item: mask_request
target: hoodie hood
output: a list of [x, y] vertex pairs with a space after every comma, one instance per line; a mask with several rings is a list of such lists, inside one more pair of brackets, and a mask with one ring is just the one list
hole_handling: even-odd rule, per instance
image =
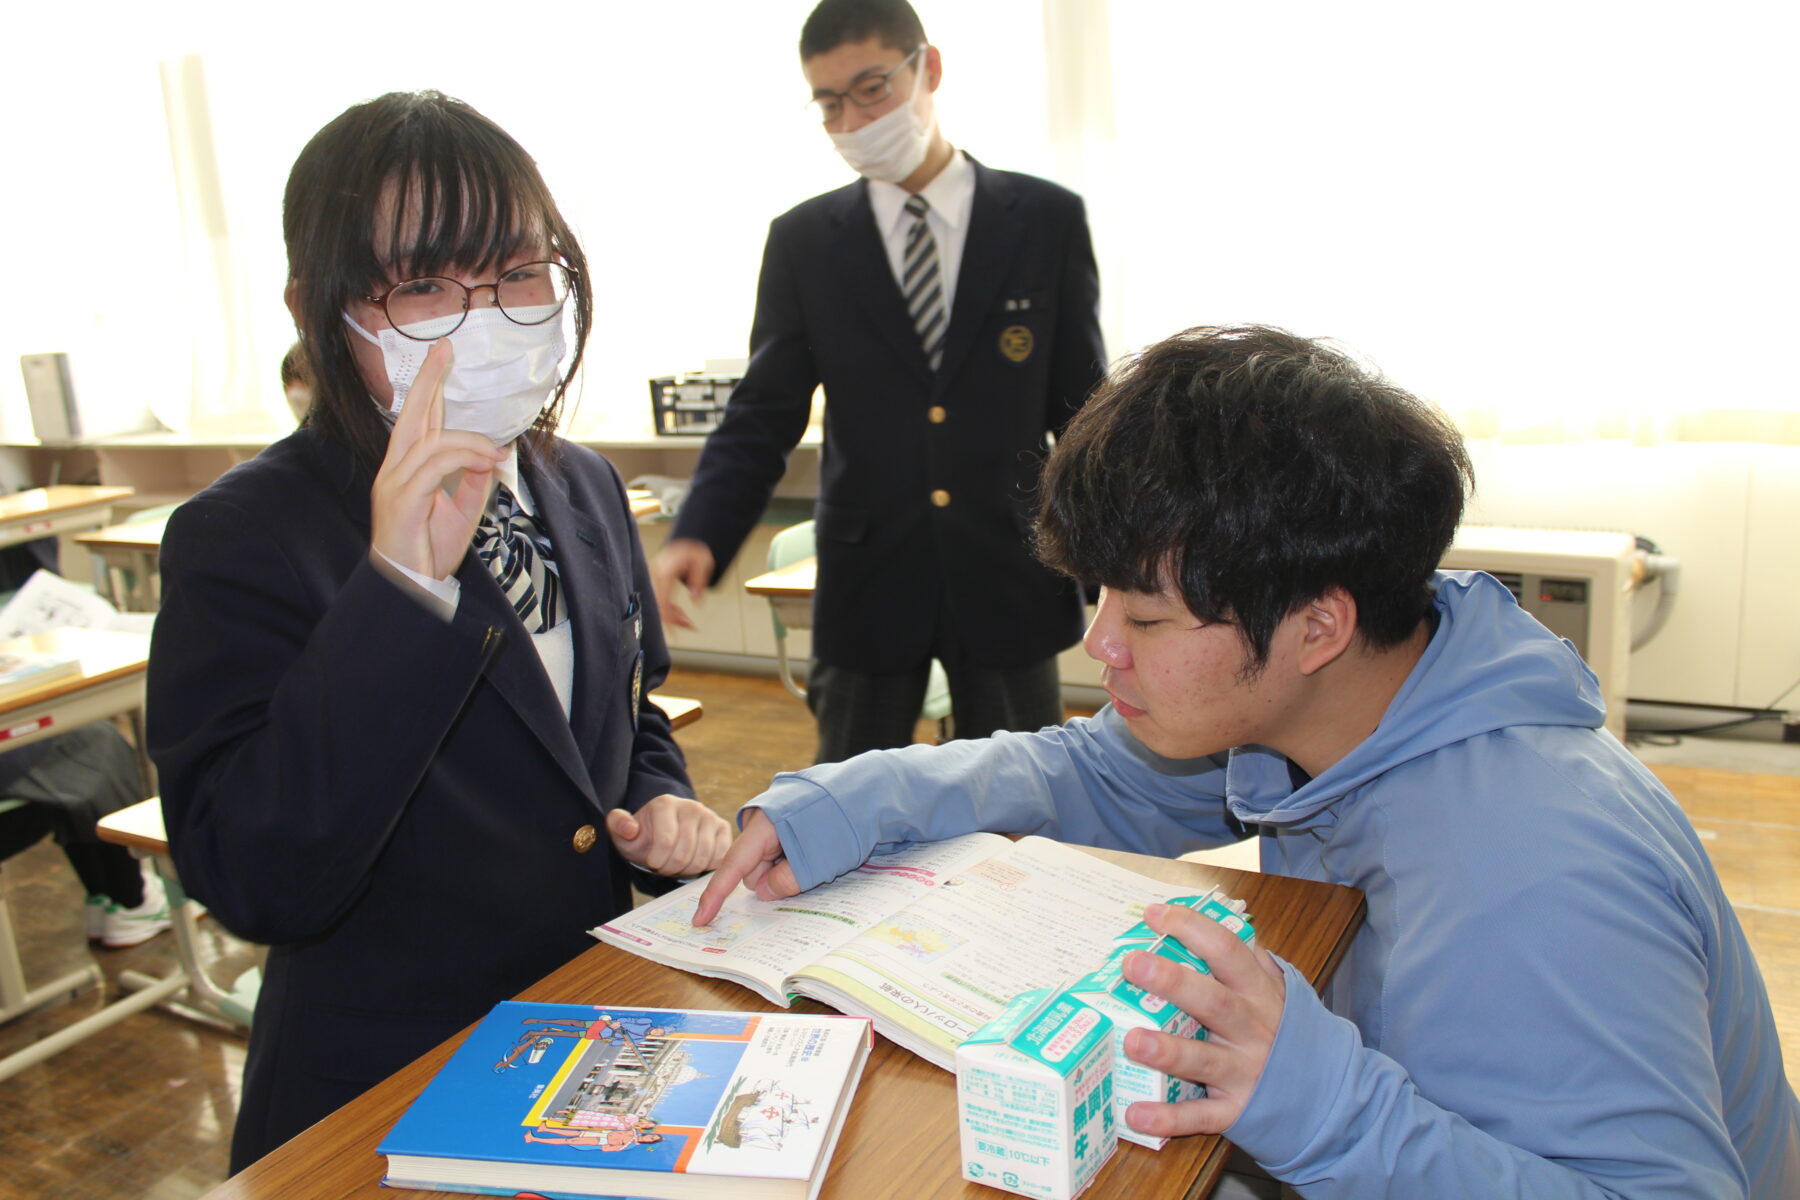
[[1319, 819], [1337, 802], [1371, 780], [1404, 763], [1458, 742], [1507, 727], [1554, 725], [1599, 728], [1605, 716], [1598, 679], [1569, 642], [1556, 636], [1523, 610], [1505, 587], [1485, 572], [1459, 571], [1436, 574], [1434, 604], [1439, 624], [1421, 658], [1394, 697], [1376, 730], [1350, 753], [1315, 778], [1296, 787], [1287, 758], [1262, 747], [1242, 747], [1231, 752], [1227, 776], [1227, 801], [1234, 816], [1248, 824], [1298, 826]]

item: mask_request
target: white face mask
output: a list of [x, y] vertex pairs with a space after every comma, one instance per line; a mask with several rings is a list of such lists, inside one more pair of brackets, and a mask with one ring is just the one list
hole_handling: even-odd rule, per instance
[[[449, 338], [455, 352], [455, 362], [444, 384], [444, 428], [481, 433], [500, 446], [511, 442], [532, 426], [559, 377], [559, 367], [566, 350], [561, 319], [548, 319], [537, 325], [521, 325], [495, 308], [471, 309]], [[432, 343], [408, 337], [391, 328], [372, 335], [345, 312], [345, 320], [358, 335], [381, 349], [393, 397], [388, 419], [398, 415]], [[523, 317], [549, 316], [561, 306], [548, 306], [517, 311]], [[432, 322], [407, 327], [417, 336], [430, 337]]]
[[[916, 74], [913, 93], [904, 104], [852, 132], [828, 134], [847, 164], [859, 174], [869, 179], [898, 184], [912, 175], [925, 160], [936, 128], [935, 110], [928, 125], [919, 118], [915, 104], [919, 80]], [[925, 64], [921, 62], [918, 69], [921, 75]]]

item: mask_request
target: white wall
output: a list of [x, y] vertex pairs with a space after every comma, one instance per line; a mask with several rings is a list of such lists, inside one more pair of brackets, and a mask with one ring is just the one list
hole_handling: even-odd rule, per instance
[[[1472, 523], [1534, 527], [1620, 530], [1649, 537], [1683, 564], [1676, 610], [1662, 634], [1631, 658], [1629, 694], [1634, 698], [1762, 708], [1800, 677], [1800, 551], [1791, 527], [1800, 514], [1800, 448], [1721, 443], [1674, 443], [1645, 448], [1604, 441], [1532, 447], [1478, 442], [1471, 444], [1478, 487], [1468, 518]], [[1640, 624], [1656, 597], [1653, 589], [1640, 596]]]

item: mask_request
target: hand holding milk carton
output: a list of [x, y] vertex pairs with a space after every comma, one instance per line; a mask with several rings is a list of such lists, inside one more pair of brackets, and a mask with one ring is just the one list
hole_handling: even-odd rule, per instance
[[[1125, 1108], [1137, 1099], [1170, 1102], [1204, 1095], [1201, 1086], [1146, 1067], [1125, 1055], [1124, 1038], [1131, 1028], [1147, 1028], [1184, 1037], [1205, 1037], [1204, 1027], [1174, 1004], [1122, 978], [1123, 956], [1138, 948], [1207, 973], [1208, 967], [1172, 937], [1160, 937], [1141, 922], [1115, 939], [1115, 949], [1104, 964], [1063, 989], [1036, 989], [1016, 996], [1004, 1012], [961, 1044], [956, 1056], [963, 1178], [1041, 1200], [1074, 1200], [1111, 1156], [1120, 1136], [1155, 1149], [1167, 1141], [1125, 1127]], [[1168, 901], [1209, 915], [1253, 946], [1255, 934], [1242, 904], [1214, 891]]]

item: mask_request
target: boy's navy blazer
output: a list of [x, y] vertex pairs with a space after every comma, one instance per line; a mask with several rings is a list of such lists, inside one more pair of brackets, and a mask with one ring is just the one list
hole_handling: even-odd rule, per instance
[[971, 161], [977, 182], [942, 363], [930, 371], [873, 219], [866, 180], [814, 198], [773, 221], [765, 249], [748, 365], [719, 428], [710, 435], [672, 536], [699, 538], [710, 545], [722, 574], [758, 519], [807, 424], [814, 388], [823, 382], [827, 412], [816, 530], [819, 564], [812, 647], [819, 660], [868, 673], [902, 670], [926, 658], [941, 602], [976, 662], [995, 667], [1022, 666], [1052, 656], [1081, 638], [1082, 606], [1077, 586], [1036, 563], [1029, 550], [1030, 527], [1047, 436], [1061, 430], [1097, 382], [1105, 364], [1097, 318], [1098, 282], [1082, 201], [1075, 193], [1033, 176], [992, 170]]
[[604, 831], [605, 812], [692, 790], [666, 718], [649, 703], [633, 709], [633, 677], [641, 658], [644, 695], [662, 681], [669, 663], [634, 526], [616, 470], [596, 453], [566, 443], [553, 470], [520, 463], [557, 560], [574, 635], [573, 713], [566, 719], [529, 635], [492, 578], [471, 552], [458, 572], [462, 596], [451, 621], [429, 612], [370, 564], [370, 471], [316, 431], [304, 428], [223, 477], [172, 515], [162, 548], [163, 597], [149, 667], [147, 714], [173, 856], [185, 887], [237, 935], [272, 945], [256, 1013], [235, 1162], [254, 1158], [591, 945], [584, 931], [629, 907], [630, 871]]

